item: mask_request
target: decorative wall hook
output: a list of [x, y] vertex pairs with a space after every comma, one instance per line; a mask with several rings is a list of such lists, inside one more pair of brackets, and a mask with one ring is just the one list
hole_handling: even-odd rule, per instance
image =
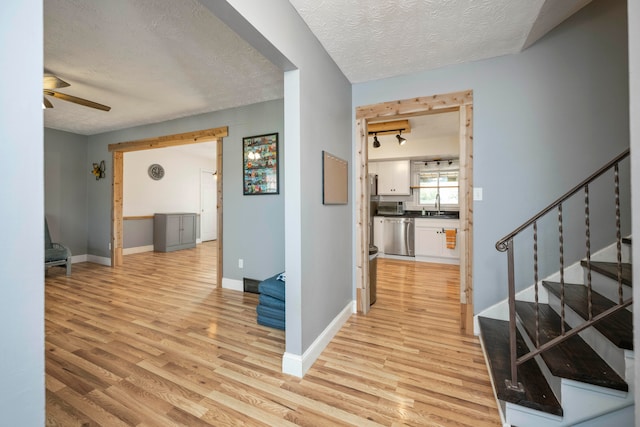
[[105, 177], [105, 163], [103, 159], [100, 163], [93, 163], [93, 168], [91, 172], [95, 176], [97, 180], [101, 179]]

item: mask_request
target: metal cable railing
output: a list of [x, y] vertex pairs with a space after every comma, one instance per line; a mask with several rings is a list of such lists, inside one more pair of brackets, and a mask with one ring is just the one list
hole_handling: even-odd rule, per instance
[[[624, 300], [623, 296], [622, 275], [622, 263], [620, 207], [620, 194], [619, 163], [629, 156], [629, 148], [590, 176], [496, 243], [496, 249], [501, 252], [507, 252], [510, 353], [510, 363], [511, 379], [506, 380], [507, 387], [513, 390], [524, 392], [522, 384], [518, 382], [517, 366], [533, 358], [546, 350], [555, 346], [614, 313], [627, 307], [632, 304], [632, 298]], [[589, 185], [612, 168], [614, 172], [615, 222], [616, 232], [616, 248], [618, 292], [618, 301], [616, 305], [594, 316], [592, 299], [591, 256], [591, 225], [589, 203], [590, 198]], [[566, 331], [565, 326], [565, 262], [564, 255], [565, 249], [563, 219], [563, 203], [580, 191], [584, 189], [586, 252], [585, 258], [587, 274], [586, 281], [588, 304], [588, 319], [581, 324]], [[558, 242], [560, 286], [560, 304], [561, 332], [559, 336], [541, 345], [539, 335], [539, 302], [538, 227], [539, 220], [554, 210], [557, 209], [558, 221]], [[517, 356], [516, 335], [516, 298], [514, 255], [514, 238], [531, 226], [533, 227], [533, 258], [534, 284], [535, 336], [534, 349], [519, 357]]]

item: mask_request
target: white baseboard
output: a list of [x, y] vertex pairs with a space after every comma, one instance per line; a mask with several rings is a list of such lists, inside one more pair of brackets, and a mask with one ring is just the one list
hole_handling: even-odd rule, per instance
[[107, 266], [111, 266], [111, 258], [85, 254], [80, 255], [72, 255], [71, 262], [72, 260], [72, 264], [84, 262], [90, 262]]
[[72, 255], [71, 261], [73, 265], [75, 263], [86, 262], [87, 260], [88, 255], [86, 254], [82, 254], [84, 255]]
[[458, 258], [433, 257], [424, 256], [420, 256], [416, 255], [415, 257], [415, 261], [420, 262], [433, 263], [444, 264], [455, 265], [459, 265], [460, 263], [460, 259]]
[[242, 280], [238, 280], [226, 278], [222, 277], [222, 288], [224, 289], [228, 289], [240, 291], [244, 291], [244, 287], [243, 282]]
[[87, 257], [86, 261], [107, 266], [111, 266], [111, 258], [92, 255], [87, 255]]
[[302, 356], [293, 354], [288, 352], [284, 353], [282, 361], [282, 372], [291, 375], [302, 378], [336, 334], [352, 314], [356, 312], [356, 301], [350, 301], [344, 308], [315, 340], [303, 354]]
[[140, 253], [146, 252], [150, 252], [154, 250], [154, 246], [152, 245], [148, 245], [144, 246], [128, 248], [124, 248], [122, 253], [125, 255]]

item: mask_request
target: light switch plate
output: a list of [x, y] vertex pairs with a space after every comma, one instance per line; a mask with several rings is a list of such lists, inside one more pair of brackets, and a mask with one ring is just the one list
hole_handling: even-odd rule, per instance
[[473, 197], [474, 201], [479, 201], [483, 200], [483, 189], [480, 187], [475, 187], [473, 190]]

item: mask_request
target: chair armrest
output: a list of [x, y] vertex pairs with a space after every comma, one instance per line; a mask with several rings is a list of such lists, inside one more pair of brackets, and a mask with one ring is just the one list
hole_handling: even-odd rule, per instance
[[62, 249], [66, 251], [67, 257], [68, 258], [72, 257], [71, 256], [71, 251], [65, 246], [58, 243], [52, 243], [52, 247], [55, 249]]

